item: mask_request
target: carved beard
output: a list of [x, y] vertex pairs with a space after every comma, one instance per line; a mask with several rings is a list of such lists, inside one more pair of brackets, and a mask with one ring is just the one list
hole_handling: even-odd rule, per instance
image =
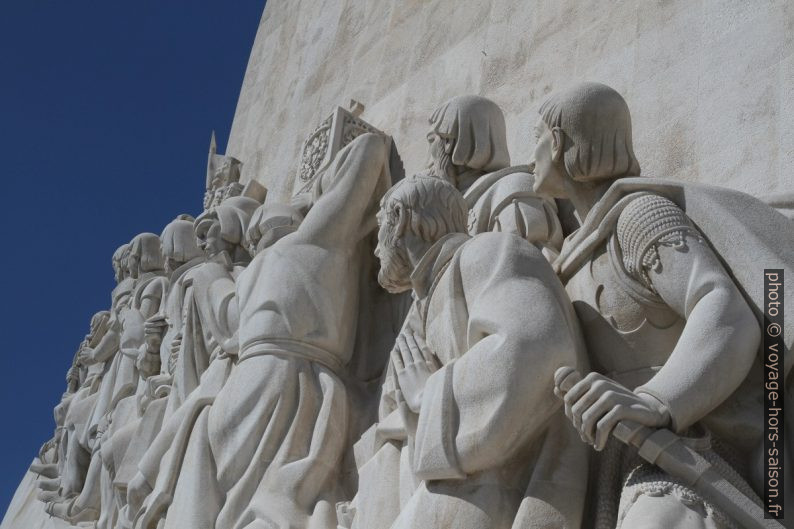
[[391, 236], [386, 240], [378, 243], [378, 254], [380, 261], [380, 269], [378, 275], [378, 283], [387, 291], [394, 294], [406, 291], [411, 288], [410, 277], [412, 268], [406, 252]]
[[454, 185], [456, 184], [456, 173], [451, 154], [446, 152], [442, 141], [438, 141], [431, 154], [432, 161], [429, 170], [430, 175], [447, 181]]

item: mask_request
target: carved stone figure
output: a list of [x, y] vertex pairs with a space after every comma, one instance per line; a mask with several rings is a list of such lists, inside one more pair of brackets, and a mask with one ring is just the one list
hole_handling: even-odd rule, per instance
[[174, 343], [180, 343], [176, 336], [181, 336], [183, 304], [185, 295], [185, 277], [190, 270], [203, 262], [205, 254], [197, 246], [191, 217], [183, 215], [167, 225], [160, 237], [168, 288], [167, 295], [158, 312], [147, 319], [144, 326], [145, 346], [139, 354], [138, 365], [142, 382], [135, 397], [135, 415], [113, 435], [116, 442], [128, 442], [122, 458], [117, 456], [117, 463], [113, 484], [118, 493], [122, 510], [125, 504], [128, 484], [137, 472], [137, 464], [160, 430], [173, 378], [174, 364], [171, 360]]
[[69, 401], [69, 407], [63, 420], [63, 432], [67, 436], [58, 443], [58, 468], [50, 470], [51, 465], [32, 465], [33, 471], [55, 479], [55, 483], [39, 484], [56, 493], [39, 498], [45, 501], [52, 501], [70, 498], [79, 493], [86, 476], [94, 439], [92, 430], [89, 423], [100, 385], [107, 368], [106, 362], [116, 350], [117, 343], [112, 336], [108, 336], [111, 323], [111, 315], [117, 306], [125, 302], [131, 290], [132, 284], [128, 278], [127, 259], [129, 252], [129, 245], [125, 244], [118, 248], [111, 259], [117, 284], [112, 294], [112, 307], [110, 313], [98, 313], [92, 320], [91, 332], [81, 346], [73, 366], [82, 366], [87, 369], [86, 377], [77, 395]]
[[107, 376], [119, 347], [120, 328], [119, 315], [126, 307], [134, 286], [134, 281], [129, 275], [128, 259], [131, 245], [124, 244], [116, 250], [112, 259], [117, 286], [113, 289], [110, 315], [101, 335], [97, 335], [98, 340], [92, 340], [88, 347], [82, 347], [78, 357], [79, 362], [101, 370], [101, 377], [94, 380], [88, 397], [67, 418], [67, 423], [73, 426], [74, 432], [70, 436], [62, 468], [57, 496], [47, 498], [48, 503], [46, 509], [48, 513], [68, 520], [95, 520], [99, 514], [99, 497], [92, 495], [83, 496], [82, 491], [87, 487], [93, 491], [98, 484], [101, 460], [92, 456], [98, 448], [99, 424], [100, 414], [96, 412], [103, 388], [113, 384], [113, 380]]
[[716, 503], [706, 500], [676, 478], [645, 462], [609, 435], [618, 421], [629, 420], [653, 428], [668, 428], [682, 436], [747, 497], [755, 499], [753, 478], [762, 430], [759, 394], [762, 387], [757, 358], [760, 330], [751, 306], [759, 307], [761, 281], [749, 260], [764, 257], [765, 266], [785, 268], [792, 264], [792, 244], [770, 244], [790, 221], [748, 195], [718, 188], [639, 178], [640, 168], [632, 150], [631, 121], [627, 104], [615, 90], [601, 84], [585, 83], [553, 96], [542, 105], [536, 130], [536, 192], [571, 200], [583, 227], [566, 240], [556, 266], [580, 318], [593, 371], [564, 394], [565, 412], [584, 440], [599, 451], [590, 491], [594, 527], [735, 527], [735, 523]]
[[[584, 350], [573, 310], [563, 289], [540, 250], [513, 234], [487, 233], [471, 237], [466, 234], [468, 207], [463, 197], [452, 185], [436, 178], [418, 176], [399, 183], [387, 193], [382, 202], [377, 254], [381, 260], [380, 283], [391, 292], [413, 289], [423, 333], [401, 333], [393, 357], [397, 380], [396, 399], [403, 418], [401, 430], [411, 448], [406, 452], [417, 486], [406, 495], [380, 503], [377, 493], [361, 488], [356, 501], [381, 505], [380, 513], [370, 508], [354, 518], [353, 528], [394, 528], [433, 527], [490, 528], [511, 527], [522, 500], [531, 505], [534, 521], [553, 520], [561, 527], [578, 527], [584, 500], [580, 469], [587, 462], [582, 447], [564, 443], [571, 434], [559, 405], [553, 401], [553, 384], [542, 379], [567, 362], [583, 366]], [[397, 438], [396, 432], [385, 431], [395, 424], [381, 423], [382, 432]], [[399, 475], [385, 476], [383, 481], [399, 479]]]
[[504, 114], [495, 102], [480, 96], [469, 95], [454, 97], [436, 109], [429, 120], [430, 126], [427, 136], [429, 147], [428, 174], [447, 180], [463, 193], [470, 211], [469, 231], [472, 235], [485, 232], [500, 231], [516, 234], [543, 249], [547, 255], [556, 255], [562, 240], [562, 231], [557, 219], [555, 203], [537, 195], [533, 190], [534, 178], [528, 165], [511, 166], [507, 146]]
[[94, 454], [102, 458], [103, 468], [100, 480], [102, 498], [100, 516], [97, 525], [100, 529], [115, 527], [119, 508], [123, 506], [124, 494], [119, 494], [114, 482], [134, 431], [124, 429], [139, 416], [138, 402], [146, 387], [138, 368], [141, 359], [146, 353], [145, 335], [144, 330], [146, 320], [161, 311], [168, 289], [168, 281], [164, 274], [164, 265], [160, 239], [156, 234], [142, 233], [132, 239], [128, 262], [131, 275], [136, 281], [130, 300], [129, 310], [124, 313], [123, 317], [117, 368], [109, 412], [104, 416], [108, 426], [103, 434], [99, 450]]
[[[425, 175], [448, 181], [463, 193], [468, 207], [467, 228], [471, 235], [492, 231], [512, 233], [536, 245], [549, 259], [557, 256], [562, 240], [562, 232], [557, 216], [555, 203], [536, 194], [533, 190], [534, 177], [527, 166], [508, 167], [510, 162], [507, 146], [504, 115], [493, 101], [480, 96], [461, 96], [453, 98], [437, 108], [429, 119], [428, 144], [428, 169]], [[389, 362], [382, 387], [378, 421], [358, 444], [357, 465], [360, 470], [370, 457], [374, 458], [365, 475], [359, 475], [359, 490], [376, 491], [384, 497], [396, 497], [402, 489], [402, 496], [418, 482], [407, 468], [401, 474], [403, 481], [383, 481], [380, 476], [399, 465], [400, 454], [392, 450], [392, 445], [401, 447], [401, 451], [407, 453], [408, 447], [400, 438], [390, 439], [387, 434], [401, 420], [395, 393], [397, 389], [394, 366]], [[423, 335], [423, 330], [416, 306], [411, 306], [401, 330], [401, 335]], [[360, 517], [366, 518], [368, 509], [385, 521], [384, 512], [379, 502], [359, 502]], [[393, 443], [378, 453], [386, 439]], [[383, 470], [376, 470], [376, 465], [383, 465]]]
[[89, 424], [95, 424], [96, 436], [86, 481], [79, 495], [66, 502], [50, 505], [49, 513], [71, 521], [94, 520], [95, 512], [99, 510], [97, 526], [103, 529], [113, 527], [119, 505], [113, 487], [113, 478], [117, 464], [121, 463], [129, 437], [117, 437], [114, 444], [114, 433], [126, 424], [135, 414], [135, 393], [139, 386], [139, 376], [136, 363], [144, 343], [143, 326], [145, 319], [158, 311], [168, 285], [162, 277], [163, 265], [159, 236], [148, 233], [142, 233], [135, 237], [130, 244], [127, 266], [133, 285], [128, 299], [116, 313], [117, 317], [111, 325], [113, 342], [105, 346], [107, 350], [117, 344], [118, 352], [113, 357], [97, 397]]
[[[162, 429], [146, 452], [136, 463], [137, 474], [129, 485], [127, 517], [128, 523], [140, 527], [154, 526], [164, 515], [172, 498], [178, 501], [185, 494], [194, 494], [192, 487], [201, 482], [203, 466], [199, 463], [184, 466], [183, 460], [189, 448], [195, 425], [206, 421], [207, 409], [229, 375], [237, 355], [237, 328], [239, 319], [235, 295], [235, 281], [242, 269], [239, 263], [247, 261], [242, 256], [246, 242], [245, 235], [251, 213], [260, 203], [247, 197], [236, 197], [228, 200], [196, 219], [194, 227], [199, 244], [207, 253], [208, 259], [185, 274], [184, 283], [186, 291], [183, 295], [183, 324], [173, 365], [173, 386], [170, 392]], [[171, 522], [166, 519], [166, 526], [183, 523], [184, 519]]]
[[65, 496], [71, 496], [82, 487], [90, 458], [90, 451], [81, 442], [85, 421], [89, 415], [104, 369], [104, 363], [91, 363], [85, 353], [86, 349], [95, 347], [107, 331], [110, 312], [101, 310], [92, 317], [89, 333], [82, 342], [67, 374], [67, 389], [58, 405], [54, 409], [56, 428], [53, 438], [42, 447], [38, 461], [31, 466], [31, 470], [50, 478], [39, 481], [38, 485], [42, 491], [38, 496], [41, 501], [53, 501]]
[[387, 139], [366, 133], [342, 150], [324, 176], [325, 190], [297, 229], [258, 254], [237, 281], [237, 294], [240, 311], [238, 362], [206, 415], [195, 424], [182, 468], [198, 466], [212, 470], [201, 483], [201, 494], [175, 494], [166, 523], [197, 526], [236, 527], [257, 523], [299, 527], [336, 527], [334, 503], [339, 499], [336, 480], [345, 447], [349, 399], [340, 376], [352, 352], [356, 312], [358, 276], [357, 256], [361, 241], [374, 230], [377, 200], [389, 184]]

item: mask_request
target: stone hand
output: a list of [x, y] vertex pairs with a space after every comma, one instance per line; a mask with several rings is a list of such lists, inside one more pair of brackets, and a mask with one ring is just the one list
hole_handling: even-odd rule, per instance
[[[670, 421], [669, 412], [662, 403], [649, 395], [637, 394], [609, 378], [595, 372], [591, 372], [572, 386], [567, 392], [559, 386], [559, 379], [555, 385], [555, 394], [563, 399], [565, 413], [579, 433], [583, 441], [594, 446], [596, 450], [603, 450], [609, 436], [618, 422], [625, 419], [632, 420], [649, 427], [666, 427]], [[561, 368], [558, 373], [565, 369], [570, 373], [570, 368]]]
[[127, 500], [129, 517], [134, 518], [141, 508], [145, 499], [153, 490], [146, 479], [141, 473], [137, 473], [131, 480], [128, 486], [127, 493]]
[[156, 315], [146, 321], [144, 327], [145, 339], [148, 352], [153, 353], [159, 351], [160, 345], [162, 341], [163, 335], [168, 325], [164, 315]]
[[84, 347], [78, 354], [78, 363], [85, 366], [95, 363], [95, 360], [93, 356], [93, 349], [88, 347]]
[[399, 334], [392, 355], [392, 359], [402, 395], [409, 408], [415, 413], [419, 413], [424, 387], [427, 380], [439, 367], [434, 355], [429, 349], [422, 338], [410, 332]]
[[160, 358], [159, 353], [151, 353], [147, 351], [141, 351], [136, 362], [136, 366], [139, 371], [142, 378], [146, 379], [151, 376], [160, 372]]

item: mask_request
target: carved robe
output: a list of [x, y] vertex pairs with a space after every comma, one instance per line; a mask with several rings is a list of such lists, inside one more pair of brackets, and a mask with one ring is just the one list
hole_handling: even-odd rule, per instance
[[145, 390], [145, 383], [139, 374], [136, 363], [139, 356], [145, 349], [144, 338], [144, 323], [148, 318], [161, 311], [168, 289], [168, 280], [159, 272], [146, 272], [139, 278], [131, 298], [130, 309], [124, 314], [123, 329], [120, 340], [120, 350], [113, 395], [111, 402], [113, 407], [109, 417], [109, 426], [102, 439], [99, 454], [104, 465], [100, 479], [101, 493], [101, 509], [97, 529], [111, 529], [115, 527], [119, 511], [124, 505], [125, 494], [118, 492], [114, 483], [117, 471], [121, 465], [135, 430], [125, 428], [138, 417], [138, 400]]
[[181, 496], [177, 490], [166, 521], [198, 528], [217, 527], [227, 529], [260, 526], [331, 529], [336, 527], [334, 504], [340, 499], [337, 480], [346, 443], [348, 420], [348, 395], [340, 374], [353, 352], [358, 295], [360, 249], [365, 238], [373, 232], [378, 199], [389, 185], [388, 152], [384, 138], [364, 133], [339, 152], [329, 171], [330, 185], [314, 205], [296, 232], [284, 237], [256, 257], [241, 276], [237, 288], [240, 310], [240, 359], [205, 417], [201, 416], [194, 427], [183, 466], [213, 470], [214, 478], [201, 482], [201, 489]]
[[[478, 171], [471, 171], [473, 180], [467, 183], [464, 194], [470, 213], [468, 230], [471, 236], [488, 232], [499, 232], [513, 234], [535, 245], [550, 259], [557, 256], [563, 238], [555, 203], [538, 196], [533, 190], [534, 176], [525, 164], [505, 168], [483, 175]], [[373, 425], [356, 445], [356, 464], [359, 469], [359, 494], [375, 495], [379, 499], [367, 501], [353, 500], [353, 507], [359, 519], [367, 520], [362, 526], [359, 521], [355, 526], [370, 529], [390, 526], [400, 509], [419, 482], [406, 464], [407, 447], [404, 443], [404, 427], [395, 393], [397, 389], [393, 366], [389, 360], [384, 376], [378, 415], [380, 424]], [[423, 336], [424, 332], [415, 304], [412, 304], [405, 319], [402, 332], [411, 332]], [[362, 468], [371, 458], [372, 461], [362, 473]]]
[[[404, 504], [392, 528], [434, 527], [493, 528], [511, 527], [522, 501], [532, 504], [531, 514], [537, 519], [552, 519], [568, 527], [578, 527], [584, 499], [583, 469], [587, 460], [584, 448], [573, 442], [553, 393], [553, 372], [562, 365], [583, 365], [584, 351], [573, 309], [547, 261], [539, 251], [515, 236], [506, 234], [484, 234], [471, 238], [461, 234], [449, 234], [437, 242], [421, 260], [412, 276], [418, 311], [429, 349], [435, 354], [442, 365], [427, 381], [418, 418], [406, 420], [411, 449], [407, 452], [414, 475], [422, 482]], [[355, 527], [369, 527], [366, 521], [357, 519]]]
[[182, 322], [183, 304], [185, 297], [185, 279], [188, 272], [203, 261], [203, 258], [196, 258], [177, 268], [170, 276], [167, 296], [161, 306], [166, 316], [169, 325], [163, 337], [160, 353], [160, 374], [149, 377], [140, 387], [136, 396], [137, 416], [125, 424], [123, 435], [131, 438], [121, 463], [117, 464], [114, 486], [124, 492], [130, 480], [137, 472], [137, 466], [146, 451], [151, 445], [161, 427], [166, 408], [172, 375], [169, 370], [171, 342], [176, 335], [182, 332]]
[[209, 409], [227, 379], [236, 360], [239, 317], [235, 292], [235, 280], [242, 268], [233, 265], [224, 253], [196, 267], [185, 275], [184, 284], [187, 289], [184, 301], [183, 337], [174, 374], [174, 381], [161, 429], [138, 464], [138, 470], [154, 488], [139, 512], [129, 512], [127, 515], [137, 528], [155, 527], [161, 518], [166, 517], [165, 527], [212, 527], [211, 521], [202, 517], [204, 511], [199, 505], [194, 513], [188, 513], [180, 507], [183, 499], [193, 497], [214, 512], [217, 508], [210, 490], [197, 491], [192, 488], [214, 479], [213, 468], [200, 461], [191, 461], [192, 454], [191, 447], [200, 444], [206, 434], [206, 422]]

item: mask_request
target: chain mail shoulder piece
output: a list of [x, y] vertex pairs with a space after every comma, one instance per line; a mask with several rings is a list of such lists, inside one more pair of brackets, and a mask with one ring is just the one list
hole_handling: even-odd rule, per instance
[[627, 273], [656, 293], [648, 274], [650, 270], [659, 272], [661, 265], [657, 249], [660, 244], [683, 250], [686, 248], [687, 234], [702, 242], [702, 237], [683, 211], [669, 199], [654, 194], [643, 194], [630, 202], [621, 213], [618, 220], [616, 232], [617, 238], [622, 254], [622, 261]]

